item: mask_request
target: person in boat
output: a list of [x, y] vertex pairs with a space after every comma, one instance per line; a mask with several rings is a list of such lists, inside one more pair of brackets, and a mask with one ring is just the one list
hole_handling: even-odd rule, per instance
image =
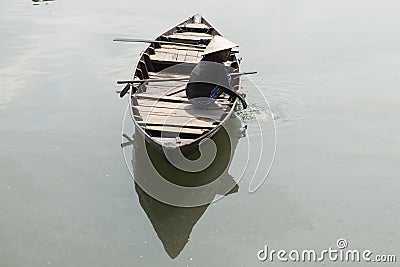
[[227, 69], [224, 64], [229, 58], [231, 51], [231, 49], [238, 46], [232, 42], [216, 34], [204, 51], [202, 59], [193, 69], [186, 87], [186, 94], [190, 102], [197, 107], [204, 107], [209, 105], [215, 101], [223, 92], [230, 92], [226, 90], [232, 91], [230, 84], [230, 80]]

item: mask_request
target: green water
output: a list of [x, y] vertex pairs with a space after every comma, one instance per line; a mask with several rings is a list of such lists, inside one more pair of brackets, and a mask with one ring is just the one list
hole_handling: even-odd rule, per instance
[[[398, 196], [400, 94], [398, 89], [400, 82], [400, 22], [398, 1], [359, 0], [349, 1], [257, 1], [242, 3], [223, 1], [158, 1], [154, 2], [66, 1], [33, 2], [16, 0], [3, 2], [0, 11], [0, 171], [0, 266], [266, 266], [272, 263], [257, 260], [257, 252], [267, 244], [274, 249], [311, 249], [320, 250], [335, 247], [337, 238], [346, 238], [351, 249], [369, 249], [378, 254], [397, 254], [400, 247], [398, 231], [400, 200]], [[266, 182], [255, 194], [248, 194], [249, 178], [244, 176], [236, 191], [217, 203], [191, 210], [171, 208], [150, 199], [135, 187], [121, 148], [121, 129], [127, 102], [113, 92], [122, 88], [115, 85], [116, 80], [129, 78], [139, 55], [145, 44], [124, 44], [111, 42], [114, 37], [152, 38], [195, 13], [200, 13], [228, 38], [240, 44], [243, 70], [257, 70], [258, 74], [251, 77], [270, 102], [277, 127], [277, 150], [275, 162]], [[254, 114], [244, 117], [247, 128], [245, 136], [239, 138], [228, 177], [237, 178], [235, 166], [246, 160], [243, 148], [250, 137], [256, 147], [261, 140], [253, 115], [262, 123], [267, 123], [267, 111], [257, 94], [247, 91], [249, 104], [255, 109]], [[160, 218], [170, 218], [177, 226], [159, 227]], [[345, 263], [349, 266], [359, 266], [363, 263]], [[129, 147], [132, 156], [135, 147]]]

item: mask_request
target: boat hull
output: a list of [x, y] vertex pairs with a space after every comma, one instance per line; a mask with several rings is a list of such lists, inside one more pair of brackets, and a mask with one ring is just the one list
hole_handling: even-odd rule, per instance
[[[199, 144], [204, 140], [213, 137], [232, 115], [239, 101], [235, 99], [232, 103], [228, 100], [230, 96], [225, 95], [216, 101], [219, 108], [202, 111], [191, 106], [184, 92], [185, 82], [163, 82], [156, 85], [145, 83], [135, 85], [135, 90], [131, 90], [129, 99], [130, 113], [136, 129], [136, 133], [143, 135], [146, 142], [163, 155], [166, 149], [179, 149], [186, 157], [199, 152]], [[195, 15], [160, 35], [155, 40], [166, 40], [181, 43], [178, 46], [151, 44], [142, 52], [134, 73], [132, 80], [138, 80], [171, 77], [189, 77], [191, 69], [201, 60], [201, 56], [206, 46], [200, 43], [209, 41], [214, 35], [221, 35], [209, 22], [199, 15]], [[234, 72], [240, 72], [239, 63], [236, 54], [232, 53], [228, 61], [225, 65]], [[240, 75], [234, 80], [233, 87], [236, 91], [240, 86]], [[162, 121], [172, 120], [171, 124], [166, 124]], [[192, 48], [194, 44], [204, 48]], [[164, 114], [175, 114], [170, 116]], [[211, 114], [211, 118], [206, 115]]]

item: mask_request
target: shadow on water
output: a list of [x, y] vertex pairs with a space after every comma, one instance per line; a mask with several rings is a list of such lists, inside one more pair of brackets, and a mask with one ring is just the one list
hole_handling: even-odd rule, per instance
[[[212, 137], [218, 149], [215, 159], [210, 166], [203, 170], [195, 173], [183, 171], [171, 165], [159, 152], [146, 142], [144, 142], [142, 135], [135, 136], [133, 152], [132, 164], [135, 182], [135, 189], [139, 199], [139, 203], [145, 212], [170, 258], [176, 258], [180, 253], [188, 242], [189, 238], [194, 226], [202, 216], [209, 206], [209, 204], [196, 207], [177, 207], [166, 204], [154, 198], [144, 191], [139, 185], [142, 179], [150, 179], [159, 175], [171, 182], [184, 186], [193, 187], [209, 183], [220, 177], [217, 181], [216, 185], [212, 187], [213, 193], [213, 199], [207, 199], [206, 203], [210, 204], [216, 196], [229, 195], [238, 192], [239, 187], [235, 180], [228, 172], [231, 161], [239, 139], [245, 135], [245, 130], [241, 128], [241, 122], [238, 117], [234, 116], [227, 124], [225, 128], [221, 128], [221, 130]], [[179, 197], [186, 198], [191, 197], [189, 194], [182, 193]], [[143, 156], [147, 153], [149, 157]]]

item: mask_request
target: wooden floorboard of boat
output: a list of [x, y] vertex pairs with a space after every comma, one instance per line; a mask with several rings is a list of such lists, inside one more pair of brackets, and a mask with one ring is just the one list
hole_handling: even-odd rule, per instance
[[159, 72], [150, 72], [148, 73], [151, 79], [152, 78], [185, 78], [189, 78], [190, 74], [191, 73], [180, 73], [182, 74], [173, 73], [165, 71], [161, 71]]
[[181, 127], [188, 128], [214, 128], [218, 125], [213, 124], [215, 121], [206, 118], [202, 119], [197, 118], [193, 117], [182, 117], [168, 116], [150, 113], [146, 116], [135, 116], [143, 120], [137, 122], [141, 124], [152, 125], [164, 125]]
[[188, 100], [187, 98], [172, 96], [168, 96], [164, 94], [155, 94], [149, 93], [145, 92], [147, 93], [139, 93], [134, 95], [139, 99], [150, 99], [155, 100], [158, 102], [180, 102], [184, 103], [188, 102]]
[[[195, 106], [188, 102], [176, 102], [158, 101], [154, 99], [138, 99], [138, 105], [136, 106], [156, 107], [174, 109], [199, 109], [195, 107]], [[229, 111], [231, 107], [229, 106], [230, 102], [226, 100], [217, 100], [215, 103], [204, 108], [201, 109], [204, 110], [218, 110]]]
[[168, 90], [166, 93], [167, 96], [172, 96], [181, 92], [185, 92], [186, 84], [187, 83], [183, 83], [183, 84], [176, 86]]
[[[168, 82], [168, 85], [166, 82], [165, 84], [159, 83], [155, 83], [146, 86], [146, 94], [149, 95], [156, 95], [161, 96], [163, 95], [168, 96], [170, 90], [174, 89], [178, 87], [185, 87], [186, 85], [179, 82], [173, 82], [175, 83]], [[186, 97], [186, 94], [182, 96]]]
[[[148, 92], [144, 93], [138, 93], [134, 95], [136, 98], [141, 99], [147, 99], [152, 100], [158, 102], [179, 102], [186, 103], [189, 101], [187, 97], [180, 97], [172, 95], [168, 95], [168, 91], [166, 91], [162, 93], [152, 93]], [[230, 102], [226, 100], [230, 98], [227, 94], [223, 94], [215, 100], [216, 103], [223, 104], [229, 104]]]
[[138, 110], [141, 117], [145, 117], [151, 114], [168, 117], [169, 116], [177, 117], [194, 118], [199, 118], [197, 119], [206, 118], [216, 121], [220, 121], [226, 112], [221, 109], [208, 109], [210, 110], [204, 109], [190, 108], [182, 109], [174, 109], [163, 107], [159, 107], [137, 106], [133, 107]]
[[183, 134], [199, 135], [199, 136], [203, 134], [205, 132], [209, 130], [210, 129], [203, 129], [189, 128], [185, 128], [170, 126], [164, 126], [150, 125], [146, 125], [142, 127], [150, 131], [155, 131], [167, 133]]
[[[136, 97], [137, 95], [138, 101], [146, 100], [150, 100], [155, 102], [157, 107], [158, 103], [166, 102], [179, 103], [185, 104], [183, 103], [190, 103], [186, 95], [180, 96], [176, 95], [172, 95], [170, 96], [165, 93], [159, 94], [145, 93], [141, 93], [139, 94], [135, 94]], [[230, 100], [228, 102], [229, 96], [225, 94], [223, 94], [213, 103], [224, 106], [231, 104]], [[211, 105], [211, 107], [213, 106], [215, 105]]]

